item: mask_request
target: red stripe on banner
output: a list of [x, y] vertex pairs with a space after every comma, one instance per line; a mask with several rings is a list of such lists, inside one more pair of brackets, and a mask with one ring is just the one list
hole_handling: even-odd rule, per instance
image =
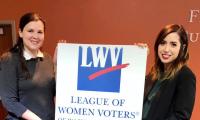
[[96, 78], [97, 77], [110, 72], [120, 69], [125, 68], [130, 64], [126, 63], [128, 64], [123, 64], [111, 67], [101, 70], [92, 74], [88, 77], [90, 81], [91, 80], [92, 80]]

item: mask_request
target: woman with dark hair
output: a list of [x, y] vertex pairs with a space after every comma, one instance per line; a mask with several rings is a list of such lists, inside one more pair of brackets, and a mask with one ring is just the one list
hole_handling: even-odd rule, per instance
[[19, 37], [15, 46], [11, 48], [9, 52], [2, 54], [1, 69], [2, 74], [1, 79], [1, 83], [0, 90], [2, 102], [4, 106], [8, 112], [6, 119], [9, 120], [21, 120], [25, 119], [30, 120], [54, 120], [54, 113], [55, 109], [54, 104], [55, 88], [54, 65], [50, 56], [46, 53], [40, 50], [42, 46], [44, 41], [45, 27], [45, 23], [43, 19], [36, 13], [27, 13], [21, 17], [19, 25]]
[[155, 42], [154, 48], [155, 58], [155, 63], [146, 78], [144, 96], [143, 113], [143, 117], [142, 115], [143, 120], [189, 120], [191, 116], [194, 104], [195, 99], [196, 85], [196, 80], [195, 76], [188, 66], [187, 67], [187, 62], [189, 58], [188, 47], [188, 38], [186, 32], [183, 27], [183, 26], [175, 24], [170, 24], [163, 28], [160, 32]]

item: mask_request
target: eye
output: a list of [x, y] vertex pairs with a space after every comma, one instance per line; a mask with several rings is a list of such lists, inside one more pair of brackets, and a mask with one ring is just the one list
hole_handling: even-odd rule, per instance
[[173, 42], [171, 44], [172, 47], [176, 47], [177, 45], [177, 43]]
[[160, 42], [160, 45], [165, 45], [166, 44], [166, 40], [165, 42], [164, 40]]
[[42, 31], [38, 31], [39, 34], [43, 34], [45, 32], [41, 30]]
[[30, 32], [34, 32], [34, 30], [32, 29], [30, 29], [26, 31]]

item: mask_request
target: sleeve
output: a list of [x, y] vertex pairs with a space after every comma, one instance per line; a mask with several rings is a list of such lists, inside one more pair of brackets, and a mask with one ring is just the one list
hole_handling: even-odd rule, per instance
[[175, 99], [173, 111], [171, 115], [167, 120], [189, 120], [191, 116], [193, 110], [195, 98], [196, 88], [196, 79], [194, 74], [193, 74], [189, 69], [181, 73], [180, 74], [178, 78], [177, 87], [175, 96], [174, 100]]
[[1, 97], [3, 105], [9, 113], [11, 113], [17, 116], [17, 117], [21, 117], [23, 113], [27, 110], [27, 108], [19, 102], [18, 91], [17, 71], [16, 66], [17, 63], [15, 59], [14, 60], [12, 56], [5, 56], [1, 61], [1, 77], [0, 84], [1, 90], [0, 88]]

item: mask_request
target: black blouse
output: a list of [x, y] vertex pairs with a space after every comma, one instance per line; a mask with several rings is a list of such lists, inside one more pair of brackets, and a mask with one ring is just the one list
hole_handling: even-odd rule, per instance
[[147, 96], [146, 100], [144, 102], [143, 106], [142, 119], [146, 119], [151, 106], [151, 102], [152, 103], [154, 98], [158, 92], [161, 86], [162, 80], [157, 80], [151, 90]]

